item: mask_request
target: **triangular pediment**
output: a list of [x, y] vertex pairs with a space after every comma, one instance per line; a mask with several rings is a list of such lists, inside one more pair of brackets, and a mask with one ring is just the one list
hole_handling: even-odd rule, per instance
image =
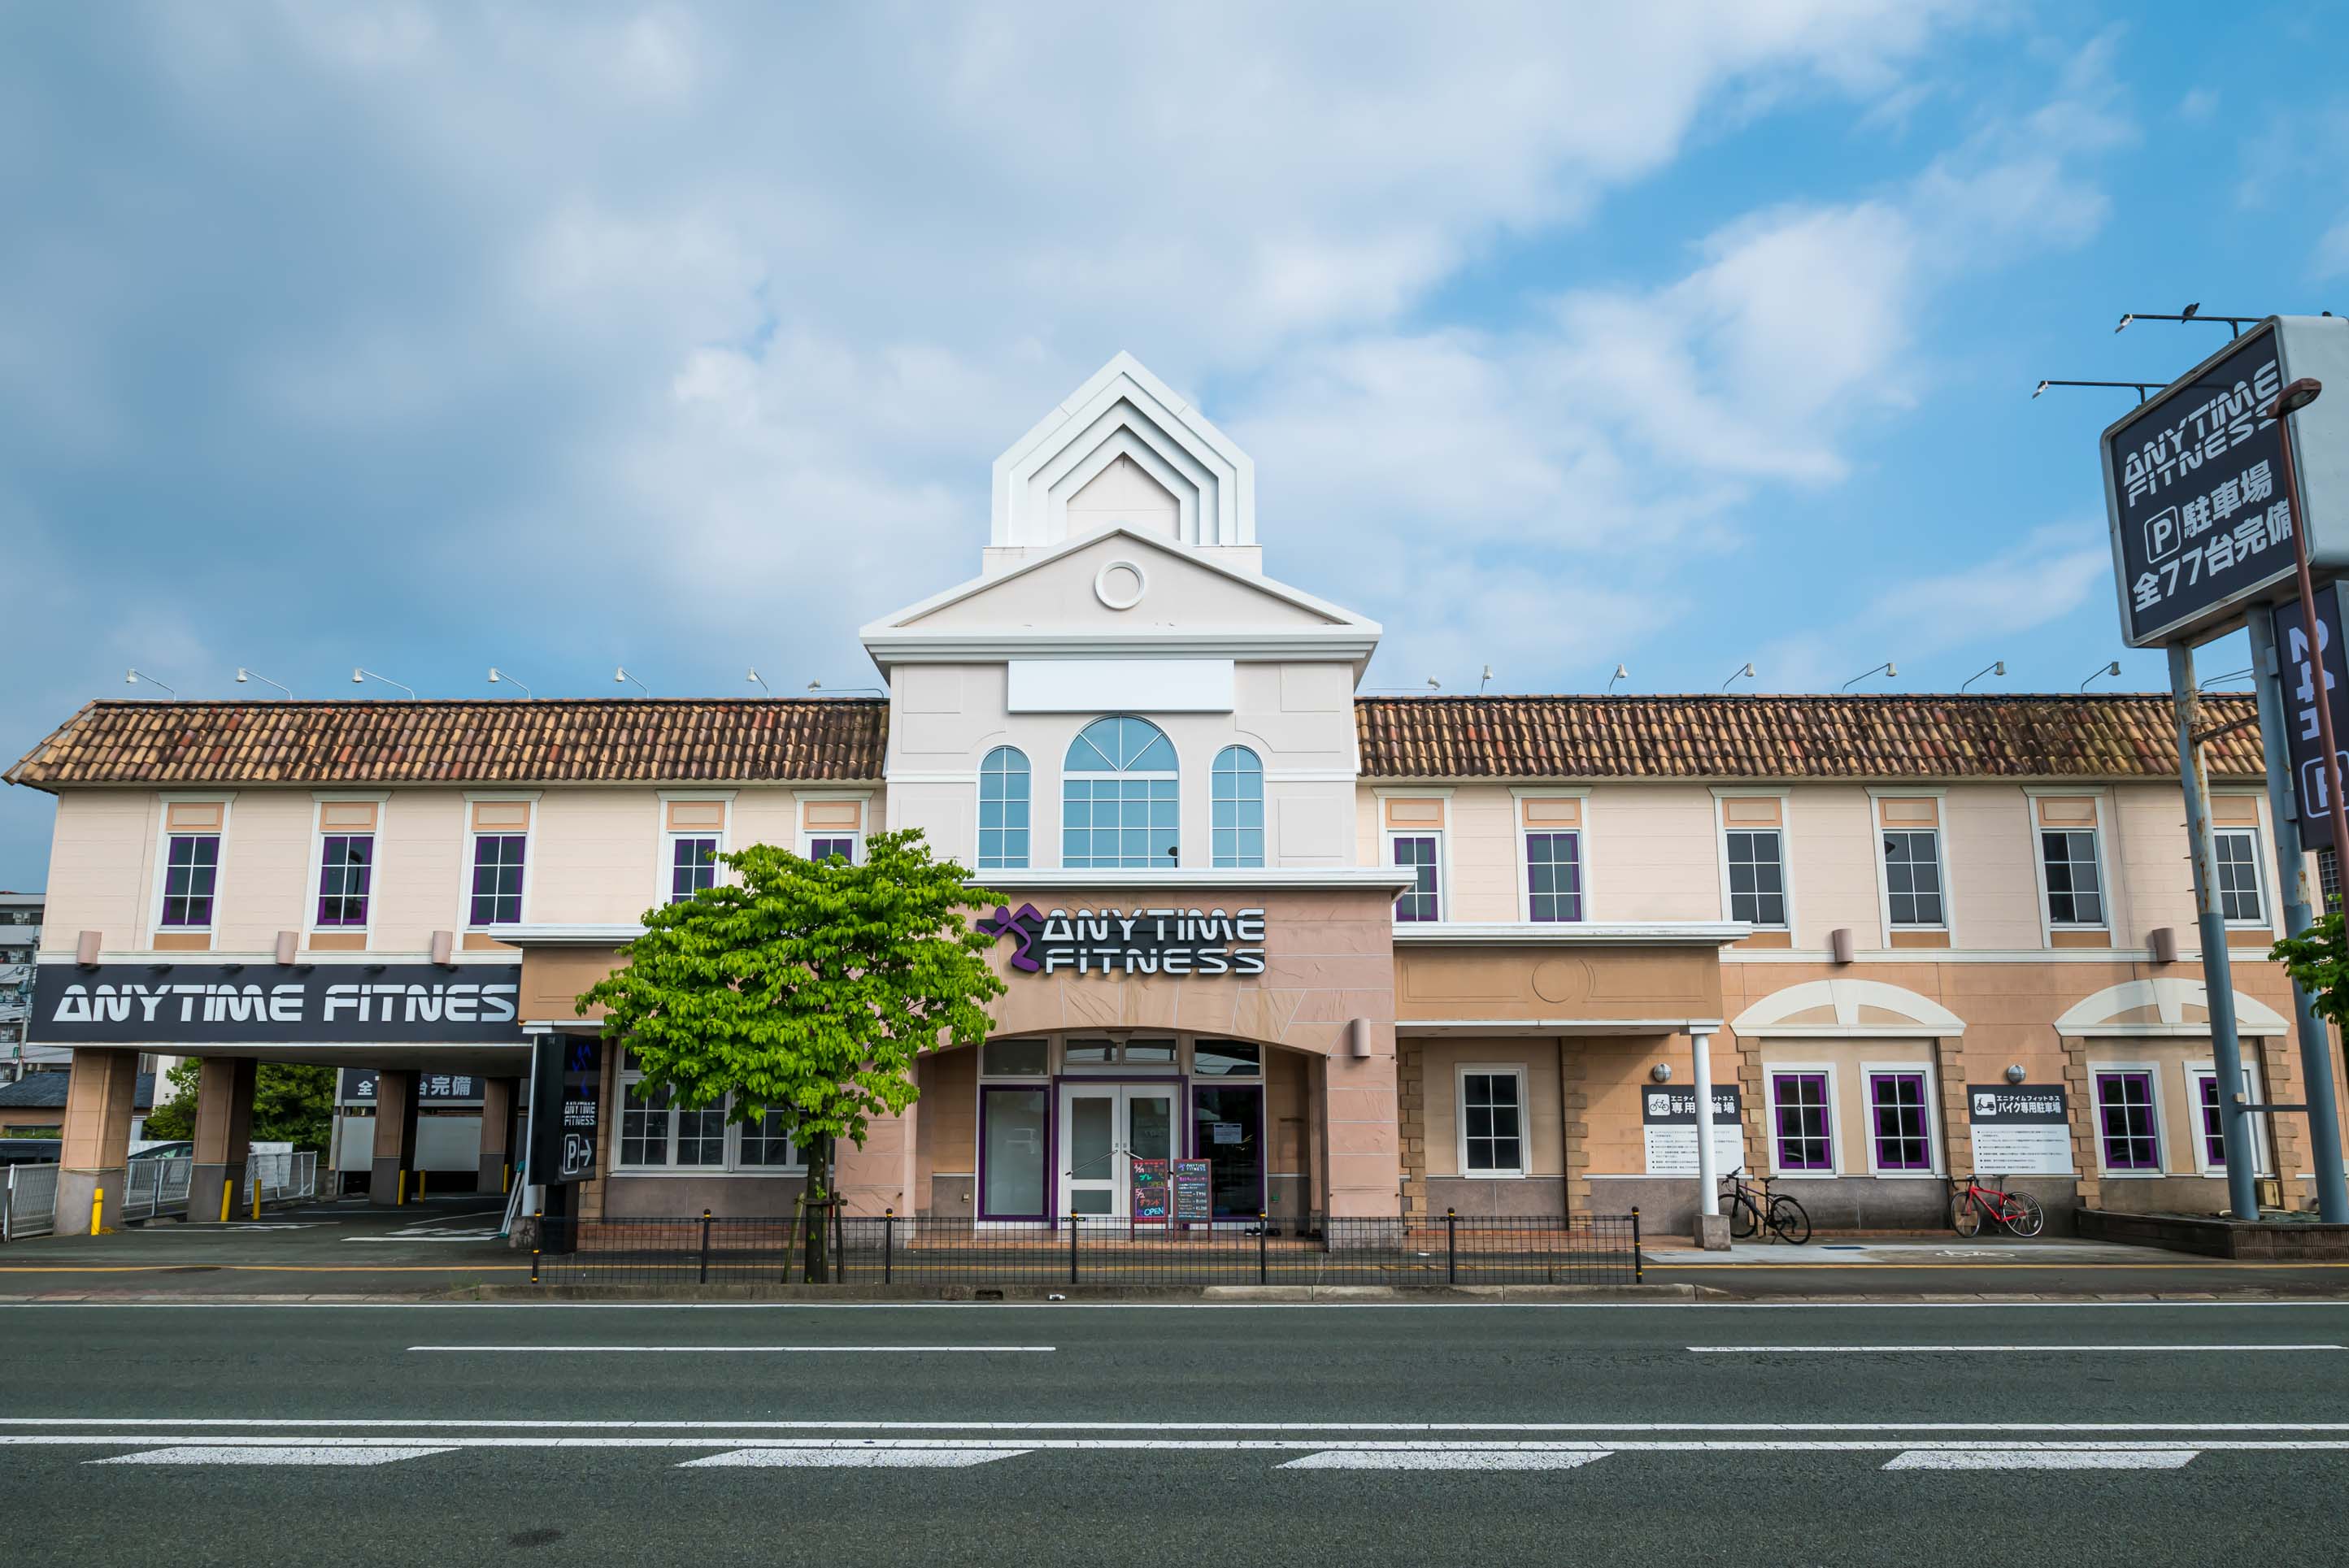
[[1357, 616], [1276, 582], [1225, 570], [1135, 528], [1119, 527], [1075, 541], [1010, 573], [976, 580], [876, 624], [875, 629], [939, 633], [991, 631], [1146, 636], [1173, 628], [1244, 632], [1306, 632], [1360, 628], [1369, 624]]

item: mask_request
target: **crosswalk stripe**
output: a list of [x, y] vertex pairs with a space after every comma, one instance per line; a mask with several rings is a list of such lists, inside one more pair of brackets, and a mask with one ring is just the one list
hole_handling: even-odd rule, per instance
[[2198, 1458], [2198, 1450], [2160, 1449], [2120, 1450], [2017, 1449], [2013, 1450], [1913, 1450], [1901, 1453], [1880, 1468], [1887, 1470], [2178, 1470]]
[[1028, 1449], [987, 1449], [844, 1447], [792, 1449], [757, 1448], [734, 1450], [682, 1462], [676, 1468], [968, 1468], [1024, 1454]]
[[1277, 1467], [1287, 1470], [1548, 1470], [1578, 1468], [1609, 1457], [1606, 1451], [1557, 1451], [1495, 1449], [1434, 1450], [1330, 1449], [1289, 1460]]
[[436, 1447], [286, 1445], [181, 1445], [85, 1461], [91, 1464], [284, 1466], [374, 1466], [455, 1450]]

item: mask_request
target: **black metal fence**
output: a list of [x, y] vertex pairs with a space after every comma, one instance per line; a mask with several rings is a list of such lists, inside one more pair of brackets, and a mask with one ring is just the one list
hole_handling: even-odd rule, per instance
[[965, 1218], [833, 1215], [812, 1267], [806, 1224], [786, 1216], [542, 1220], [542, 1243], [533, 1253], [533, 1283], [629, 1284], [826, 1283], [851, 1285], [972, 1286], [1295, 1284], [1437, 1285], [1634, 1284], [1642, 1279], [1638, 1212], [1619, 1216], [1272, 1219], [1268, 1222], [1159, 1226], [1083, 1219], [1036, 1225], [982, 1224]]

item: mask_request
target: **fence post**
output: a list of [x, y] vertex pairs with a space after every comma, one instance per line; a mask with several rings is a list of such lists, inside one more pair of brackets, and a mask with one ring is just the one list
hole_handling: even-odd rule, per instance
[[16, 1167], [13, 1165], [8, 1168], [5, 1182], [0, 1182], [0, 1243], [12, 1239], [11, 1229], [12, 1224]]
[[1258, 1233], [1258, 1281], [1260, 1284], [1268, 1283], [1268, 1213], [1265, 1211], [1260, 1210]]
[[1070, 1240], [1070, 1284], [1074, 1286], [1079, 1281], [1078, 1241], [1080, 1229], [1077, 1216], [1072, 1212], [1067, 1217], [1071, 1233]]
[[1643, 1283], [1644, 1260], [1641, 1246], [1640, 1222], [1639, 1207], [1634, 1205], [1630, 1212], [1634, 1255], [1634, 1267], [1635, 1284]]
[[1447, 1284], [1456, 1284], [1456, 1209], [1447, 1208], [1446, 1217], [1447, 1228]]
[[885, 1208], [884, 1222], [884, 1280], [885, 1285], [893, 1282], [894, 1209]]
[[708, 1284], [712, 1212], [706, 1207], [700, 1217], [700, 1242], [698, 1264], [698, 1284]]

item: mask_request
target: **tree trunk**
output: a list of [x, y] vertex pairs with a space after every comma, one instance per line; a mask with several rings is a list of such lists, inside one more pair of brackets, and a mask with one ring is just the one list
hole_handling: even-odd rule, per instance
[[829, 1283], [831, 1279], [830, 1214], [831, 1202], [833, 1140], [825, 1135], [816, 1140], [814, 1148], [809, 1150], [807, 1196], [802, 1209], [806, 1227], [803, 1278], [806, 1283]]

